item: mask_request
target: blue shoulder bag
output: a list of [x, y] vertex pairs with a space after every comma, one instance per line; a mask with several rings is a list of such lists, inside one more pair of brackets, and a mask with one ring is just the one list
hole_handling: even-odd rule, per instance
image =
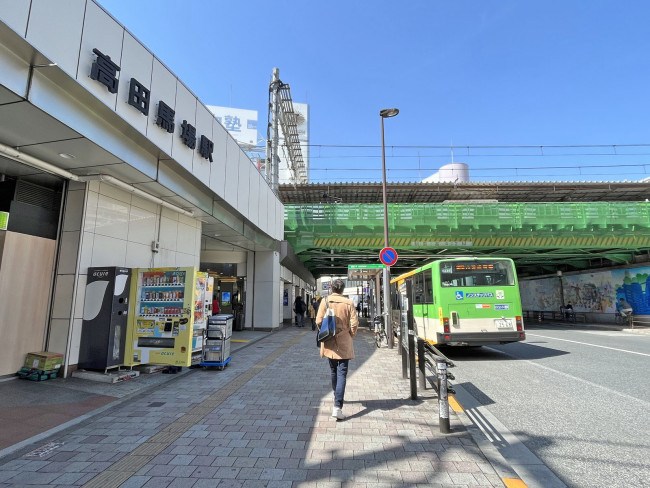
[[333, 309], [329, 307], [329, 302], [326, 296], [326, 312], [322, 322], [320, 328], [318, 335], [318, 341], [321, 342], [327, 341], [335, 337], [336, 331], [336, 319], [335, 314]]

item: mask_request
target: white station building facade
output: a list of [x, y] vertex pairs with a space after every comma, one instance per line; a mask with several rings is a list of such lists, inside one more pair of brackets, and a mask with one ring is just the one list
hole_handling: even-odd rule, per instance
[[296, 294], [312, 294], [315, 282], [283, 239], [284, 207], [257, 168], [204, 103], [148, 49], [93, 0], [0, 0], [0, 210], [9, 216], [0, 233], [0, 329], [3, 339], [0, 376], [12, 374], [21, 366], [26, 352], [46, 350], [64, 354], [65, 371], [73, 370], [78, 360], [87, 269], [94, 266], [155, 267], [226, 265], [245, 283], [245, 328], [272, 329], [280, 326]]

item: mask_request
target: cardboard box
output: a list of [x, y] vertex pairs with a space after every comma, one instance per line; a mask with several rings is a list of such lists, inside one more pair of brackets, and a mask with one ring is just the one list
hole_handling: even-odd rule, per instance
[[47, 352], [41, 351], [43, 352], [32, 352], [27, 354], [25, 362], [25, 367], [46, 371], [58, 369], [61, 367], [63, 356], [62, 354]]

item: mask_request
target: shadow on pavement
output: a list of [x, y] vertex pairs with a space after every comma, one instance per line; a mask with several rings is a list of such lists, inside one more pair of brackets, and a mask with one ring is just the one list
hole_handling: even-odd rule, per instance
[[[452, 360], [477, 361], [501, 361], [524, 360], [539, 359], [559, 356], [569, 354], [568, 352], [529, 343], [514, 343], [505, 345], [498, 345], [483, 347], [439, 347], [440, 351]], [[503, 352], [499, 349], [503, 347]]]
[[349, 401], [345, 401], [345, 404], [360, 404], [364, 409], [352, 415], [347, 416], [345, 420], [361, 417], [369, 414], [374, 411], [388, 411], [400, 408], [405, 405], [416, 405], [420, 404], [425, 400], [435, 398], [435, 395], [426, 395], [419, 394], [417, 400], [399, 398], [375, 400]]

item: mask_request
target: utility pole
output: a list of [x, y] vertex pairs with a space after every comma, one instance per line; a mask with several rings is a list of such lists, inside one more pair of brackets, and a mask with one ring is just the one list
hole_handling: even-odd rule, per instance
[[279, 142], [279, 117], [280, 113], [279, 94], [281, 83], [279, 76], [279, 68], [274, 68], [270, 88], [272, 92], [272, 106], [273, 110], [272, 123], [272, 143], [270, 184], [273, 191], [277, 192], [279, 185], [279, 158], [278, 154]]

